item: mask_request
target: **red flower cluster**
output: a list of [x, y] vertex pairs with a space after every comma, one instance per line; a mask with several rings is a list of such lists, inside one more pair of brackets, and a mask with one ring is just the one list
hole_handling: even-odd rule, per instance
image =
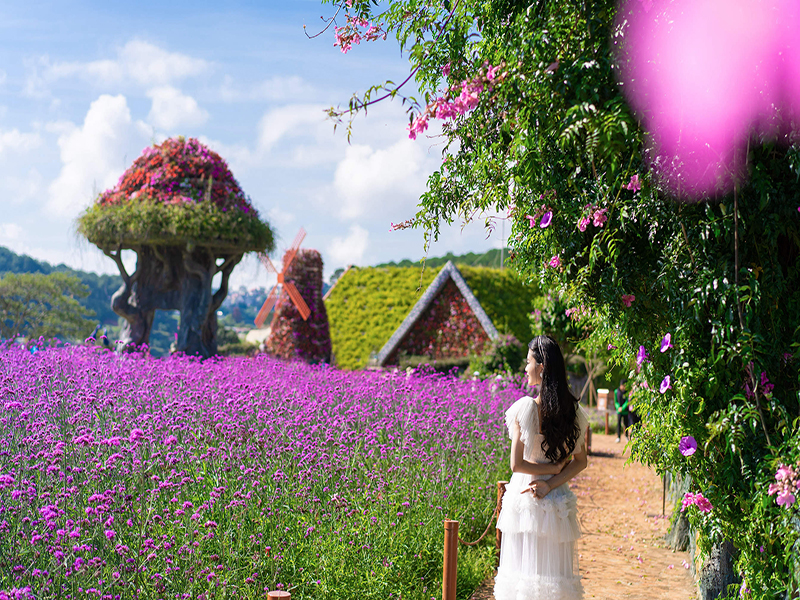
[[[459, 358], [474, 354], [481, 354], [489, 339], [479, 322], [454, 282], [450, 279], [422, 316], [417, 320], [398, 350], [414, 356], [426, 356], [436, 359]], [[397, 364], [397, 356], [387, 361], [391, 364]]]
[[213, 202], [224, 210], [236, 208], [249, 213], [253, 208], [230, 171], [225, 161], [217, 154], [193, 138], [185, 139], [180, 137], [168, 139], [161, 144], [146, 148], [130, 168], [125, 171], [116, 185], [99, 196], [97, 202], [102, 205], [115, 205], [134, 199], [147, 200], [167, 204], [195, 203], [205, 201]]

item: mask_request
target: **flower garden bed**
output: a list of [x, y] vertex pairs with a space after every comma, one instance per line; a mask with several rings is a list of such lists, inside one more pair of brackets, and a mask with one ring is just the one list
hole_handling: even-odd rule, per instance
[[[524, 392], [495, 382], [461, 382], [443, 376], [396, 373], [353, 373], [260, 357], [199, 360], [181, 357], [158, 360], [136, 354], [119, 355], [91, 348], [54, 348], [31, 352], [12, 347], [0, 349], [0, 539], [0, 591], [38, 598], [263, 598], [267, 589], [290, 589], [294, 598], [338, 599], [347, 597], [429, 599], [441, 590], [443, 518], [459, 519], [463, 539], [476, 539], [492, 516], [496, 480], [508, 478], [507, 443], [502, 417], [504, 409]], [[458, 597], [466, 599], [494, 565], [493, 541], [488, 538], [480, 547], [461, 550]]]

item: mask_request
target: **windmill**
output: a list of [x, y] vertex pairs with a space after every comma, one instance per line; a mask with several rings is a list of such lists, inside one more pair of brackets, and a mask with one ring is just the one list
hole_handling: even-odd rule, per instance
[[[270, 311], [276, 305], [281, 293], [286, 292], [299, 312], [303, 320], [307, 320], [311, 312], [308, 306], [292, 282], [284, 280], [285, 274], [296, 255], [305, 236], [306, 232], [301, 228], [284, 257], [282, 272], [277, 270], [267, 255], [259, 253], [259, 258], [268, 272], [277, 274], [277, 282], [270, 292], [255, 319], [255, 327], [262, 328]], [[273, 316], [273, 325], [277, 314], [277, 310]], [[283, 286], [279, 292], [278, 285]]]

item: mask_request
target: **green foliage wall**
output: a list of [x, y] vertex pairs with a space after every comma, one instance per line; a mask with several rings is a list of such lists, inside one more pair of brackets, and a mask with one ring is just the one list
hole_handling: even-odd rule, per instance
[[[440, 270], [427, 268], [423, 271], [417, 268], [386, 267], [382, 268], [353, 268], [339, 280], [326, 302], [330, 322], [333, 351], [336, 363], [341, 368], [352, 369], [365, 368], [371, 352], [378, 352], [400, 325]], [[528, 315], [532, 310], [538, 288], [524, 284], [513, 271], [459, 265], [459, 270], [497, 329], [502, 333], [510, 333], [525, 343], [532, 336]]]

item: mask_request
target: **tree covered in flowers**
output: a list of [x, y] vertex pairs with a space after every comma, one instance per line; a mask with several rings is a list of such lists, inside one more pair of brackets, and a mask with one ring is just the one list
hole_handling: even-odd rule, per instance
[[[123, 278], [123, 285], [112, 297], [112, 307], [125, 321], [121, 340], [127, 347], [148, 344], [155, 310], [179, 310], [181, 316], [176, 350], [205, 357], [216, 354], [217, 310], [226, 296], [230, 274], [246, 252], [272, 251], [274, 245], [272, 228], [260, 218], [221, 157], [196, 140], [179, 137], [148, 148], [121, 177], [117, 185], [99, 195], [95, 203], [78, 218], [78, 231], [115, 261]], [[122, 261], [122, 250], [133, 250], [137, 256], [136, 270], [129, 275]], [[221, 274], [220, 286], [213, 291], [212, 282], [216, 274]]]
[[[402, 225], [422, 228], [429, 242], [438, 237], [440, 225], [495, 209], [506, 213], [512, 224], [513, 266], [528, 278], [540, 281], [575, 309], [591, 347], [608, 348], [616, 364], [630, 366], [636, 409], [643, 419], [633, 443], [633, 456], [663, 470], [690, 476], [692, 483], [683, 505], [699, 535], [699, 547], [713, 563], [723, 542], [732, 542], [738, 555], [727, 582], [701, 581], [707, 596], [725, 593], [725, 583], [740, 582], [737, 588], [756, 597], [782, 597], [800, 587], [800, 522], [790, 483], [800, 454], [799, 398], [800, 315], [800, 142], [792, 111], [779, 111], [774, 122], [746, 132], [721, 185], [688, 202], [682, 198], [683, 178], [696, 170], [699, 153], [681, 161], [664, 153], [639, 123], [623, 93], [620, 76], [637, 52], [627, 33], [633, 11], [650, 11], [648, 18], [668, 22], [669, 2], [632, 2], [621, 10], [611, 1], [555, 0], [519, 3], [511, 0], [420, 2], [401, 0], [378, 4], [355, 0], [337, 8], [394, 35], [410, 58], [418, 98], [406, 89], [412, 84], [379, 84], [330, 115], [345, 120], [384, 97], [402, 98], [409, 107], [409, 137], [422, 136], [431, 118], [442, 121], [443, 164], [430, 178], [416, 215]], [[686, 456], [679, 448], [682, 438], [695, 438], [698, 451]]]

